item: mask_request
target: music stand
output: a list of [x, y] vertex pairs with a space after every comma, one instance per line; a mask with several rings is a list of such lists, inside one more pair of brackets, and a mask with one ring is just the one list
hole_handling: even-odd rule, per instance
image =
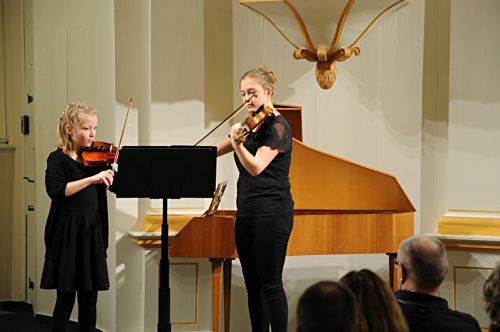
[[161, 239], [160, 277], [158, 308], [158, 332], [171, 332], [170, 317], [169, 259], [168, 254], [168, 235], [167, 202], [168, 198], [179, 198], [183, 197], [196, 198], [206, 198], [213, 197], [216, 179], [216, 157], [217, 151], [216, 147], [198, 146], [172, 146], [168, 147], [154, 146], [142, 146], [132, 147], [126, 146], [119, 151], [118, 170], [114, 179], [113, 190], [118, 198], [132, 197], [141, 198], [163, 198], [163, 209]]

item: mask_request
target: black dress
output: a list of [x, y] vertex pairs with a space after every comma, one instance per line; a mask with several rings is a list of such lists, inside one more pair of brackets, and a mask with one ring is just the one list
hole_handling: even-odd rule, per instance
[[106, 252], [108, 245], [108, 218], [106, 192], [105, 185], [91, 185], [69, 197], [64, 196], [65, 189], [68, 182], [79, 180], [102, 171], [103, 168], [87, 167], [64, 154], [61, 149], [57, 149], [48, 156], [45, 180], [46, 190], [52, 200], [45, 230], [45, 239], [46, 251], [41, 283], [41, 289], [56, 289], [60, 291], [90, 291], [105, 290], [109, 289], [109, 283], [106, 259]]

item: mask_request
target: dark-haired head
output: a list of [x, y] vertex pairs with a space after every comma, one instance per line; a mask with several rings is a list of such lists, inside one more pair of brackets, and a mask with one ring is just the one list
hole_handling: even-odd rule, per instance
[[346, 287], [338, 282], [328, 281], [321, 281], [309, 287], [302, 295], [299, 300], [297, 310], [297, 332], [326, 332], [330, 331], [341, 332], [357, 332], [359, 327], [359, 318], [356, 300], [353, 293]]

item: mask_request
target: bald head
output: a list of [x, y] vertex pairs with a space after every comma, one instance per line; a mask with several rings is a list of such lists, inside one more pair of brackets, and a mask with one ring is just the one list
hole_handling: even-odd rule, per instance
[[448, 264], [445, 247], [441, 241], [432, 237], [424, 235], [417, 235], [404, 240], [400, 245], [398, 251], [398, 260], [406, 272], [407, 279], [413, 283], [419, 291], [426, 292], [432, 292], [439, 288], [445, 277], [448, 269]]

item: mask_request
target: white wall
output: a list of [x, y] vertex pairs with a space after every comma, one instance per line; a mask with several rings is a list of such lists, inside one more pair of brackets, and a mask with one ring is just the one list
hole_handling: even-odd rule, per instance
[[[150, 139], [149, 130], [150, 126], [151, 62], [150, 22], [151, 10], [151, 1], [142, 1], [125, 0], [114, 2], [115, 10], [114, 14], [115, 24], [115, 60], [116, 76], [114, 77], [116, 86], [116, 132], [115, 141], [118, 145], [128, 106], [129, 99], [133, 98], [133, 106], [130, 111], [122, 143], [125, 146], [142, 144], [150, 146]], [[143, 307], [142, 291], [144, 286], [141, 282], [142, 272], [139, 263], [141, 261], [140, 252], [132, 241], [127, 238], [126, 232], [140, 223], [139, 212], [145, 209], [148, 204], [147, 200], [130, 199], [116, 199], [115, 219], [116, 223], [116, 327], [112, 331], [140, 331], [142, 325]]]
[[[1, 30], [0, 37], [0, 100], [5, 100], [6, 96], [6, 89], [5, 82], [6, 84], [5, 76], [5, 72], [6, 62], [4, 58], [5, 53], [4, 36], [6, 33], [7, 24], [3, 18], [10, 13], [4, 13], [4, 2], [2, 0], [0, 8], [0, 26]], [[5, 103], [0, 103], [0, 143], [4, 144], [8, 141], [7, 132], [7, 114], [6, 110]]]
[[3, 103], [4, 111], [0, 111], [0, 116], [4, 117], [0, 122], [0, 126], [5, 126], [0, 131], [0, 184], [1, 191], [0, 196], [0, 240], [1, 244], [0, 265], [0, 300], [10, 300], [21, 301], [26, 299], [26, 272], [24, 258], [26, 254], [25, 247], [26, 242], [24, 238], [25, 226], [24, 204], [23, 169], [24, 165], [23, 154], [24, 137], [19, 130], [19, 121], [23, 108], [23, 47], [22, 4], [13, 0], [1, 0], [2, 11], [1, 28], [3, 53], [0, 57], [2, 70], [0, 70], [1, 79], [5, 84], [0, 86], [4, 90], [0, 94], [0, 103]]
[[449, 126], [448, 209], [484, 211], [500, 210], [500, 171], [500, 125], [500, 44], [498, 34], [500, 30], [500, 2], [493, 0], [486, 0], [474, 2], [463, 0], [454, 0], [451, 4], [450, 70]]
[[[0, 201], [0, 221], [2, 221], [2, 232], [0, 236], [0, 242], [1, 246], [0, 251], [0, 264], [1, 268], [0, 279], [0, 300], [5, 301], [15, 296], [21, 298], [25, 298], [22, 293], [24, 287], [19, 291], [17, 295], [12, 294], [13, 279], [12, 277], [13, 273], [7, 268], [13, 266], [13, 245], [12, 241], [13, 227], [8, 221], [13, 219], [12, 212], [12, 195], [5, 195]], [[14, 169], [13, 169], [15, 149], [2, 146], [0, 148], [0, 185], [7, 193], [11, 193], [13, 190]], [[19, 271], [17, 275], [18, 277], [20, 275]]]
[[447, 176], [448, 154], [448, 118], [449, 84], [450, 4], [451, 0], [443, 0], [439, 1], [425, 1], [425, 27], [424, 38], [425, 44], [423, 58], [422, 114], [421, 163], [421, 207], [420, 232], [436, 233], [438, 219], [447, 211]]

